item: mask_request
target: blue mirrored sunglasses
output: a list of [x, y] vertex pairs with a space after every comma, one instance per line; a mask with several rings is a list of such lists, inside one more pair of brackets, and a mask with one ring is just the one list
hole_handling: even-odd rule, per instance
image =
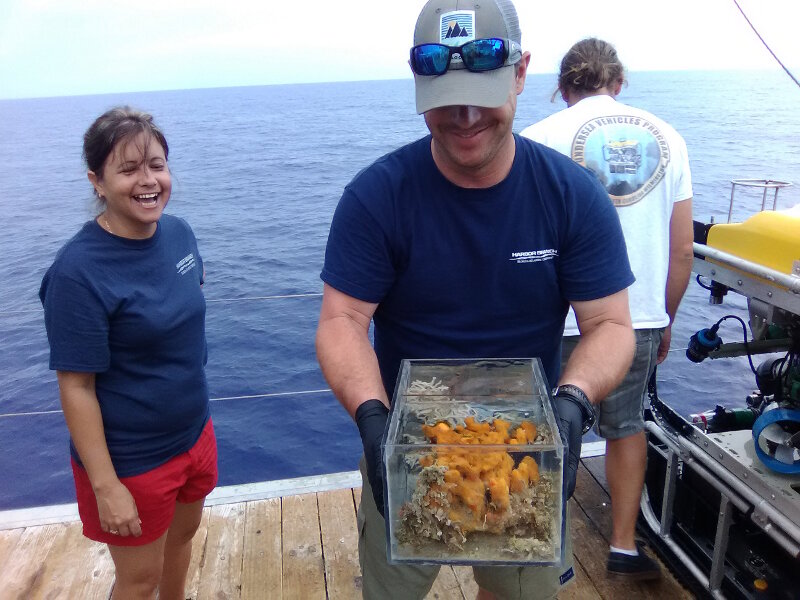
[[416, 75], [429, 76], [443, 75], [451, 66], [451, 61], [455, 56], [454, 68], [465, 68], [472, 72], [482, 72], [497, 69], [505, 65], [517, 63], [522, 55], [521, 46], [512, 40], [496, 38], [488, 38], [474, 40], [457, 47], [433, 43], [417, 45], [411, 48], [410, 55], [410, 65]]

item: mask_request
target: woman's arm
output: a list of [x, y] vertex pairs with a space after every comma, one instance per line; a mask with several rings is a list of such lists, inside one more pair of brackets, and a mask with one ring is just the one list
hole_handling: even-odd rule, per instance
[[97, 502], [100, 521], [103, 531], [114, 532], [121, 536], [132, 535], [136, 537], [141, 536], [141, 528], [135, 503], [129, 491], [119, 480], [113, 467], [106, 442], [101, 413], [95, 390], [95, 374], [89, 373], [57, 371], [62, 406], [71, 438], [90, 480]]

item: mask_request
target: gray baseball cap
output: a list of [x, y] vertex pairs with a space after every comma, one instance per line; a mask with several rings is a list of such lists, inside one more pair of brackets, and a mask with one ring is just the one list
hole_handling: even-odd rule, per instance
[[[475, 39], [495, 38], [508, 39], [521, 44], [521, 33], [516, 10], [510, 0], [430, 0], [423, 8], [417, 20], [414, 35], [414, 46], [431, 43], [459, 46]], [[416, 109], [419, 114], [438, 107], [454, 105], [468, 105], [493, 108], [501, 106], [506, 102], [515, 81], [516, 68], [513, 63], [494, 70], [482, 72], [471, 72], [463, 68], [453, 68], [453, 61], [446, 74], [435, 76], [423, 76], [414, 74], [416, 94]]]

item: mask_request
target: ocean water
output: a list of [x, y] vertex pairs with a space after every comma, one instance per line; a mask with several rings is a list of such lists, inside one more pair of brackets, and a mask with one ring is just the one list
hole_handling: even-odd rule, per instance
[[[60, 246], [93, 214], [90, 189], [80, 157], [82, 134], [96, 116], [113, 105], [128, 104], [153, 112], [169, 140], [174, 193], [167, 211], [187, 219], [195, 231], [205, 263], [209, 353], [208, 376], [219, 446], [221, 485], [355, 470], [361, 447], [356, 428], [330, 392], [317, 367], [313, 344], [321, 293], [320, 271], [329, 223], [343, 186], [360, 170], [381, 155], [426, 133], [423, 119], [414, 112], [411, 80], [251, 87], [0, 101], [0, 203], [2, 219], [0, 242], [0, 510], [74, 501], [67, 447], [68, 435], [60, 409], [55, 376], [47, 367], [48, 350], [37, 292], [42, 276]], [[726, 220], [732, 178], [798, 179], [800, 156], [800, 91], [783, 73], [664, 72], [634, 73], [619, 99], [650, 110], [672, 124], [687, 140], [693, 173], [695, 219]], [[691, 363], [682, 354], [691, 333], [730, 313], [745, 317], [745, 302], [731, 293], [722, 306], [708, 306], [706, 292], [692, 281], [673, 330], [673, 353], [659, 369], [659, 395], [685, 415], [721, 404], [740, 405], [754, 384], [745, 358]], [[556, 82], [553, 75], [531, 75], [519, 100], [515, 132], [564, 106], [549, 101]], [[737, 192], [737, 219], [760, 208], [761, 193]], [[779, 194], [779, 208], [800, 203], [800, 183]], [[728, 321], [719, 332], [726, 341], [740, 341], [742, 329]]]

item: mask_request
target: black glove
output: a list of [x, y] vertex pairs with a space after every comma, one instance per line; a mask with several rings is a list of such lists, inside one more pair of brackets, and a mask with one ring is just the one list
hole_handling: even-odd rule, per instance
[[383, 456], [382, 443], [387, 426], [389, 411], [383, 403], [376, 399], [372, 399], [365, 402], [358, 407], [355, 414], [355, 420], [359, 430], [364, 450], [367, 469], [368, 480], [370, 485], [375, 503], [380, 514], [384, 517], [384, 493]]
[[564, 483], [563, 489], [565, 502], [572, 496], [575, 489], [578, 468], [581, 451], [584, 419], [584, 415], [579, 405], [569, 398], [566, 393], [558, 392], [553, 399], [553, 406], [561, 438], [565, 448]]

